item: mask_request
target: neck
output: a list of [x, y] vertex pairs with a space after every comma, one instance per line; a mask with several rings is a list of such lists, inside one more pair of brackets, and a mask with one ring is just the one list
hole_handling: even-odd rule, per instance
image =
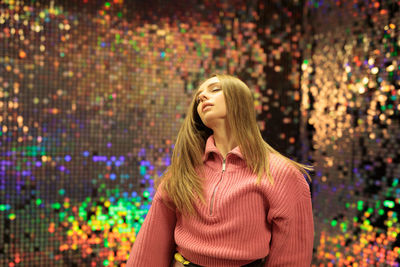
[[216, 127], [213, 131], [214, 138], [215, 144], [220, 153], [222, 154], [223, 158], [225, 158], [228, 152], [229, 152], [233, 149], [238, 145], [236, 141], [233, 137], [233, 135], [231, 131], [226, 126], [224, 127]]

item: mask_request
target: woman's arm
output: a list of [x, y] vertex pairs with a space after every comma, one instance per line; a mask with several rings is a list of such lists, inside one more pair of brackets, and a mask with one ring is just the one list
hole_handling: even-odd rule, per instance
[[162, 266], [168, 267], [172, 259], [175, 249], [174, 232], [176, 221], [176, 214], [174, 210], [166, 206], [162, 199], [161, 195], [158, 190], [152, 202], [152, 205], [149, 211], [134, 243], [126, 266], [129, 267], [157, 266], [164, 267]]
[[272, 233], [270, 245], [270, 251], [265, 266], [271, 267], [274, 266], [294, 267], [310, 266], [312, 258], [313, 249], [314, 231], [313, 216], [311, 198], [309, 187], [303, 176], [299, 171], [289, 168], [280, 173], [286, 177], [280, 177], [281, 180], [274, 185], [278, 190], [278, 197], [272, 201], [268, 217], [272, 229]]

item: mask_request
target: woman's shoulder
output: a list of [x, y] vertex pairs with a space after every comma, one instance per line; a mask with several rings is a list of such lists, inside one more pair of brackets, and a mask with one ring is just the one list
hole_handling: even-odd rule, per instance
[[292, 191], [293, 193], [301, 191], [302, 192], [309, 192], [309, 186], [305, 176], [298, 166], [294, 164], [294, 162], [287, 158], [282, 155], [274, 153], [269, 154], [269, 169], [271, 174], [274, 181], [272, 186], [279, 188], [283, 188], [288, 191]]
[[166, 181], [164, 176], [159, 182], [156, 187], [155, 190], [155, 194], [153, 200], [153, 202], [159, 202], [164, 204], [170, 208], [174, 209], [175, 207], [174, 203], [172, 199], [169, 195], [165, 187], [166, 187]]

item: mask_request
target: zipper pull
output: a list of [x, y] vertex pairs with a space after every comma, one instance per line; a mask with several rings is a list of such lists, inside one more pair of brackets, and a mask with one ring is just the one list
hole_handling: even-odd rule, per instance
[[224, 172], [225, 170], [226, 165], [225, 162], [227, 160], [223, 159], [222, 171]]

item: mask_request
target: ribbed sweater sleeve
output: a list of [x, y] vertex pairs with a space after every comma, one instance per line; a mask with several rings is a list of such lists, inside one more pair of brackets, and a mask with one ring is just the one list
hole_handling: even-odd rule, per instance
[[303, 175], [295, 168], [282, 162], [276, 163], [272, 172], [275, 181], [273, 197], [270, 198], [270, 207], [267, 219], [272, 228], [271, 233], [270, 250], [265, 267], [275, 267], [279, 266], [286, 267], [294, 266], [299, 267], [305, 266], [309, 267], [311, 263], [313, 246], [314, 232], [313, 216], [311, 198], [309, 187]]
[[166, 205], [162, 199], [161, 195], [158, 190], [152, 202], [152, 205], [143, 223], [136, 239], [134, 243], [126, 266], [129, 267], [142, 267], [146, 266], [151, 267], [164, 267], [169, 267], [175, 250], [174, 234], [174, 230], [176, 223], [176, 215], [175, 211]]

